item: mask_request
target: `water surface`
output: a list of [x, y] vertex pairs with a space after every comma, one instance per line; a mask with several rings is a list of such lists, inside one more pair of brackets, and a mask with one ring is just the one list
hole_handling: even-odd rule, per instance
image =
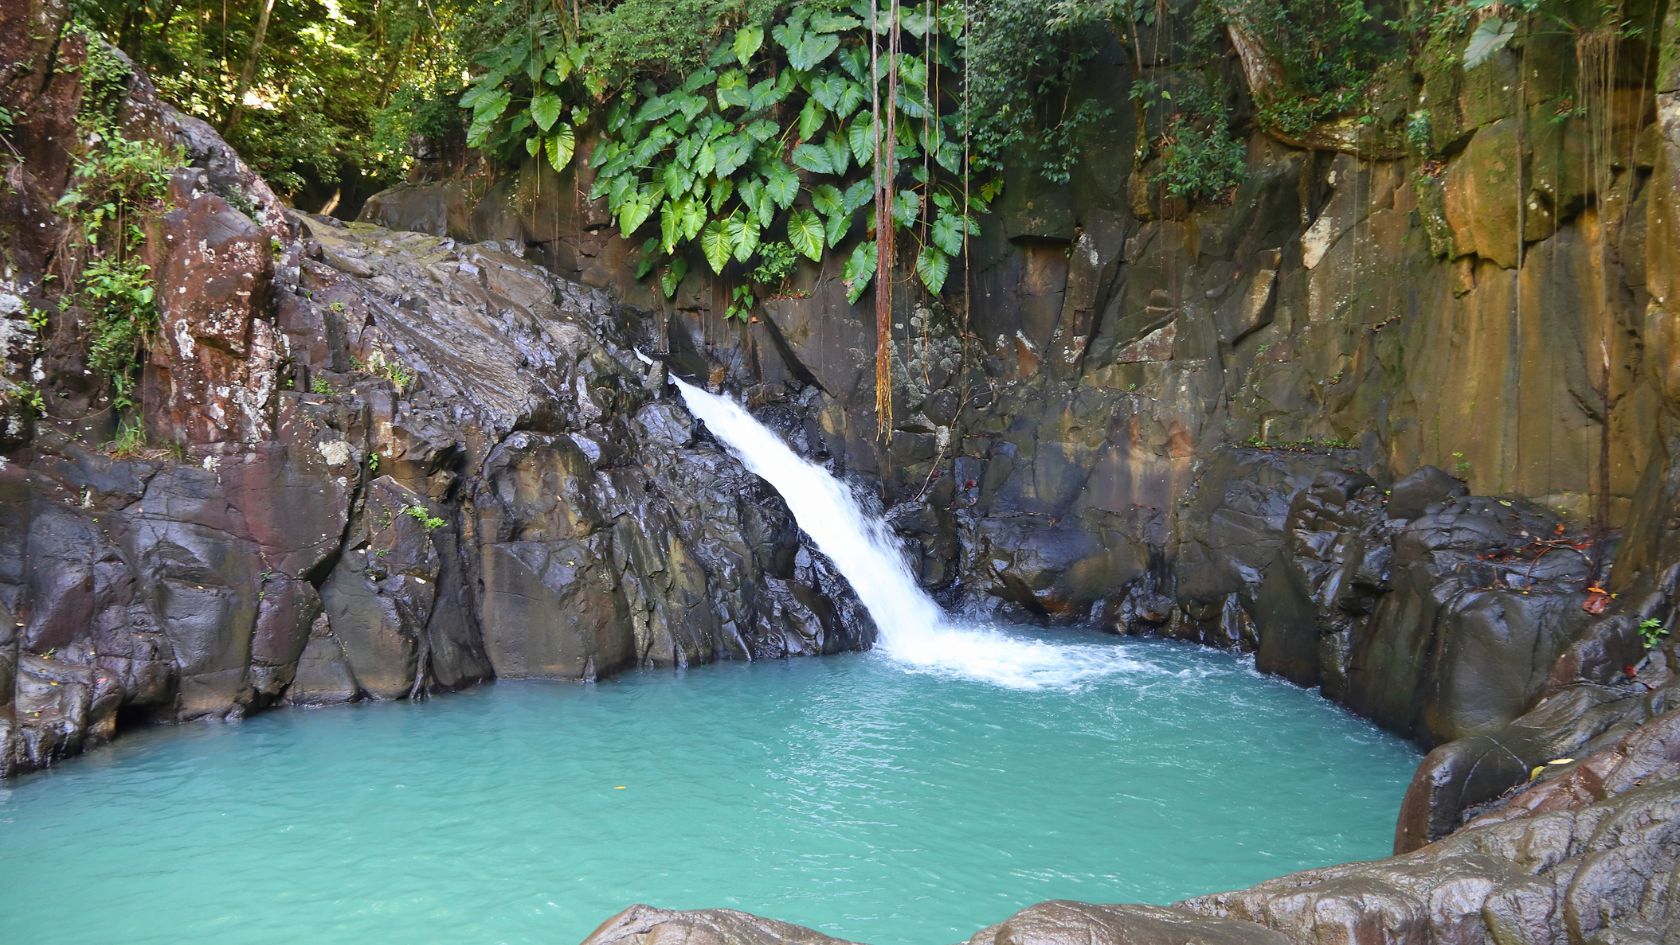
[[879, 945], [931, 945], [956, 941], [1028, 904], [1048, 898], [1157, 902], [1244, 885], [1299, 868], [1385, 855], [1414, 752], [1308, 693], [1260, 676], [1233, 657], [1167, 643], [1090, 643], [1114, 649], [1113, 672], [1077, 685], [1023, 690], [945, 674], [907, 672], [881, 654], [708, 667], [683, 674], [641, 673], [592, 687], [504, 683], [426, 702], [269, 713], [243, 723], [145, 730], [54, 770], [0, 785], [0, 942], [34, 945], [130, 943], [475, 945], [479, 943], [574, 943], [627, 903], [748, 909]]

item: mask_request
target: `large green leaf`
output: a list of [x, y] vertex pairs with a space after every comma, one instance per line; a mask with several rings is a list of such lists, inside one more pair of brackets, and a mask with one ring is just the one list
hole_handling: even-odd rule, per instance
[[820, 33], [806, 30], [802, 23], [790, 18], [788, 22], [773, 28], [772, 35], [787, 53], [789, 65], [796, 70], [807, 72], [828, 58], [839, 46], [841, 38], [831, 33]]
[[854, 81], [845, 81], [837, 103], [830, 108], [839, 118], [843, 119], [849, 116], [860, 107], [867, 99], [867, 93], [864, 86]]
[[667, 300], [673, 298], [688, 270], [688, 263], [680, 257], [671, 259], [661, 273], [661, 286]]
[[831, 131], [825, 140], [824, 147], [828, 152], [834, 175], [844, 174], [849, 166], [851, 155], [847, 142], [837, 131]]
[[821, 104], [824, 109], [833, 110], [837, 107], [847, 81], [842, 77], [837, 75], [827, 75], [812, 83], [811, 92], [812, 97]]
[[810, 30], [821, 33], [834, 33], [843, 32], [862, 26], [862, 20], [855, 17], [823, 11], [819, 11], [812, 15], [810, 21]]
[[1480, 22], [1468, 41], [1463, 54], [1463, 67], [1467, 70], [1475, 68], [1507, 45], [1514, 38], [1518, 25], [1515, 21], [1509, 22], [1497, 17], [1491, 17]]
[[717, 177], [730, 177], [750, 158], [755, 142], [745, 135], [736, 135], [715, 143], [713, 147], [716, 157], [714, 172]]
[[741, 201], [750, 211], [756, 214], [762, 226], [769, 226], [774, 218], [776, 206], [766, 190], [764, 182], [757, 178], [750, 178], [742, 183], [739, 188]]
[[916, 267], [917, 273], [930, 293], [938, 295], [941, 291], [949, 273], [951, 259], [938, 247], [930, 243], [923, 246], [917, 258]]
[[697, 150], [693, 164], [693, 168], [697, 174], [704, 177], [713, 175], [716, 165], [716, 148], [709, 142], [701, 145]]
[[671, 161], [661, 168], [660, 177], [668, 194], [676, 195], [688, 192], [696, 182], [696, 175], [692, 169], [683, 165], [680, 161]]
[[691, 240], [697, 237], [707, 218], [706, 208], [700, 197], [690, 194], [682, 197], [676, 201], [676, 207], [682, 240]]
[[844, 206], [844, 197], [839, 188], [832, 184], [824, 183], [811, 190], [811, 200], [813, 208], [819, 213], [828, 215], [840, 212]]
[[854, 214], [848, 211], [841, 210], [828, 215], [825, 220], [825, 233], [828, 245], [832, 247], [838, 246], [848, 233], [853, 222]]
[[798, 121], [798, 140], [802, 142], [811, 140], [818, 132], [827, 116], [826, 108], [817, 98], [813, 97], [807, 100], [800, 113]]
[[747, 75], [739, 69], [731, 69], [719, 76], [716, 85], [716, 98], [720, 109], [731, 107], [747, 107], [751, 101]]
[[785, 72], [775, 78], [767, 78], [753, 85], [750, 90], [748, 107], [755, 112], [770, 108], [784, 100], [792, 87], [790, 73]]
[[674, 201], [667, 200], [660, 209], [660, 246], [663, 252], [668, 255], [672, 253], [681, 236], [681, 220]]
[[617, 212], [620, 232], [626, 238], [632, 236], [646, 221], [652, 214], [662, 194], [661, 190], [657, 187], [642, 189], [623, 201]]
[[790, 215], [787, 224], [788, 241], [794, 249], [813, 261], [821, 262], [825, 238], [825, 228], [815, 213], [801, 208]]
[[736, 59], [742, 67], [746, 67], [753, 54], [761, 48], [764, 38], [764, 32], [761, 26], [747, 25], [738, 30], [734, 38], [732, 48]]
[[732, 255], [732, 245], [726, 221], [722, 219], [713, 219], [701, 230], [700, 241], [702, 252], [715, 274], [721, 274]]
[[563, 123], [556, 125], [547, 141], [547, 155], [550, 165], [557, 173], [564, 170], [571, 162], [575, 149], [575, 131], [571, 125]]
[[798, 194], [799, 182], [797, 174], [786, 165], [778, 161], [770, 166], [766, 180], [766, 192], [779, 208], [785, 209], [791, 206]]
[[528, 110], [536, 124], [541, 131], [546, 132], [550, 130], [558, 119], [562, 110], [562, 102], [559, 96], [549, 92], [543, 92], [533, 97]]
[[905, 189], [898, 192], [894, 197], [892, 201], [891, 213], [894, 225], [900, 229], [907, 229], [915, 225], [920, 215], [921, 202], [919, 196], [912, 190]]
[[851, 152], [860, 168], [868, 165], [874, 158], [874, 121], [872, 115], [860, 112], [847, 127], [847, 139]]
[[836, 172], [831, 154], [825, 147], [811, 144], [801, 144], [794, 149], [792, 156], [793, 162], [798, 166], [813, 173], [824, 174], [832, 174]]
[[874, 197], [874, 184], [872, 180], [866, 178], [856, 181], [847, 188], [844, 195], [844, 208], [849, 212], [855, 211], [870, 203]]
[[847, 301], [855, 305], [867, 288], [877, 269], [877, 243], [872, 240], [863, 242], [856, 246], [843, 266], [842, 279], [847, 288]]
[[949, 255], [954, 256], [961, 252], [964, 238], [960, 217], [941, 210], [930, 229], [931, 242]]
[[671, 93], [678, 112], [683, 115], [685, 119], [691, 122], [703, 112], [705, 111], [709, 104], [708, 98], [695, 94]]
[[732, 178], [722, 178], [712, 182], [708, 203], [712, 212], [718, 212], [727, 201], [734, 191], [734, 182]]
[[761, 230], [757, 219], [748, 215], [737, 213], [726, 220], [726, 229], [734, 258], [739, 262], [745, 263], [759, 247]]

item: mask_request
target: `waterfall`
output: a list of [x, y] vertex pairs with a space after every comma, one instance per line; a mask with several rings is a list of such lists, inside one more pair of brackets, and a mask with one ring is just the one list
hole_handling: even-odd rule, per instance
[[879, 629], [875, 650], [908, 669], [959, 676], [1013, 688], [1072, 688], [1099, 677], [1138, 668], [1142, 665], [1126, 657], [1118, 645], [1054, 643], [1028, 638], [1008, 630], [954, 621], [917, 585], [903, 554], [884, 522], [865, 513], [849, 489], [820, 466], [797, 455], [777, 434], [760, 424], [737, 402], [700, 389], [672, 375], [685, 403], [749, 470], [766, 480], [781, 494], [802, 529], [841, 572], [870, 613]]

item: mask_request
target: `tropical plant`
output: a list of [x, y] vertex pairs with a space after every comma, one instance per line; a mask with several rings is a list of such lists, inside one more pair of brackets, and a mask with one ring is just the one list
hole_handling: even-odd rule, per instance
[[[702, 262], [715, 274], [735, 273], [766, 289], [785, 279], [792, 253], [817, 263], [859, 235], [877, 234], [854, 245], [840, 272], [854, 303], [873, 281], [881, 259], [876, 215], [884, 209], [891, 233], [911, 235], [915, 270], [924, 288], [937, 295], [999, 183], [966, 189], [968, 166], [956, 80], [963, 22], [957, 3], [924, 10], [873, 7], [861, 0], [848, 6], [805, 4], [763, 21], [746, 21], [713, 38], [699, 67], [683, 74], [637, 76], [636, 58], [615, 47], [583, 41], [565, 18], [545, 9], [479, 60], [483, 71], [460, 101], [473, 114], [467, 142], [496, 154], [538, 157], [558, 171], [569, 167], [583, 138], [594, 134], [592, 198], [604, 198], [622, 237], [641, 240], [640, 278], [657, 272], [665, 294], [672, 297], [692, 265]], [[730, 314], [744, 314], [750, 293], [732, 292]]]

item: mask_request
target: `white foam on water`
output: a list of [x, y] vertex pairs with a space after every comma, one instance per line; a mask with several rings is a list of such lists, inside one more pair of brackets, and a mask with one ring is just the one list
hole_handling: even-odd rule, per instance
[[845, 577], [878, 625], [876, 650], [907, 669], [966, 678], [1018, 689], [1075, 688], [1105, 676], [1149, 669], [1149, 665], [1127, 657], [1120, 646], [1058, 643], [1029, 639], [991, 627], [954, 621], [918, 586], [897, 543], [880, 519], [866, 515], [849, 488], [821, 467], [797, 455], [777, 434], [760, 424], [741, 405], [672, 377], [689, 409], [754, 473], [768, 481], [782, 496], [804, 531]]

